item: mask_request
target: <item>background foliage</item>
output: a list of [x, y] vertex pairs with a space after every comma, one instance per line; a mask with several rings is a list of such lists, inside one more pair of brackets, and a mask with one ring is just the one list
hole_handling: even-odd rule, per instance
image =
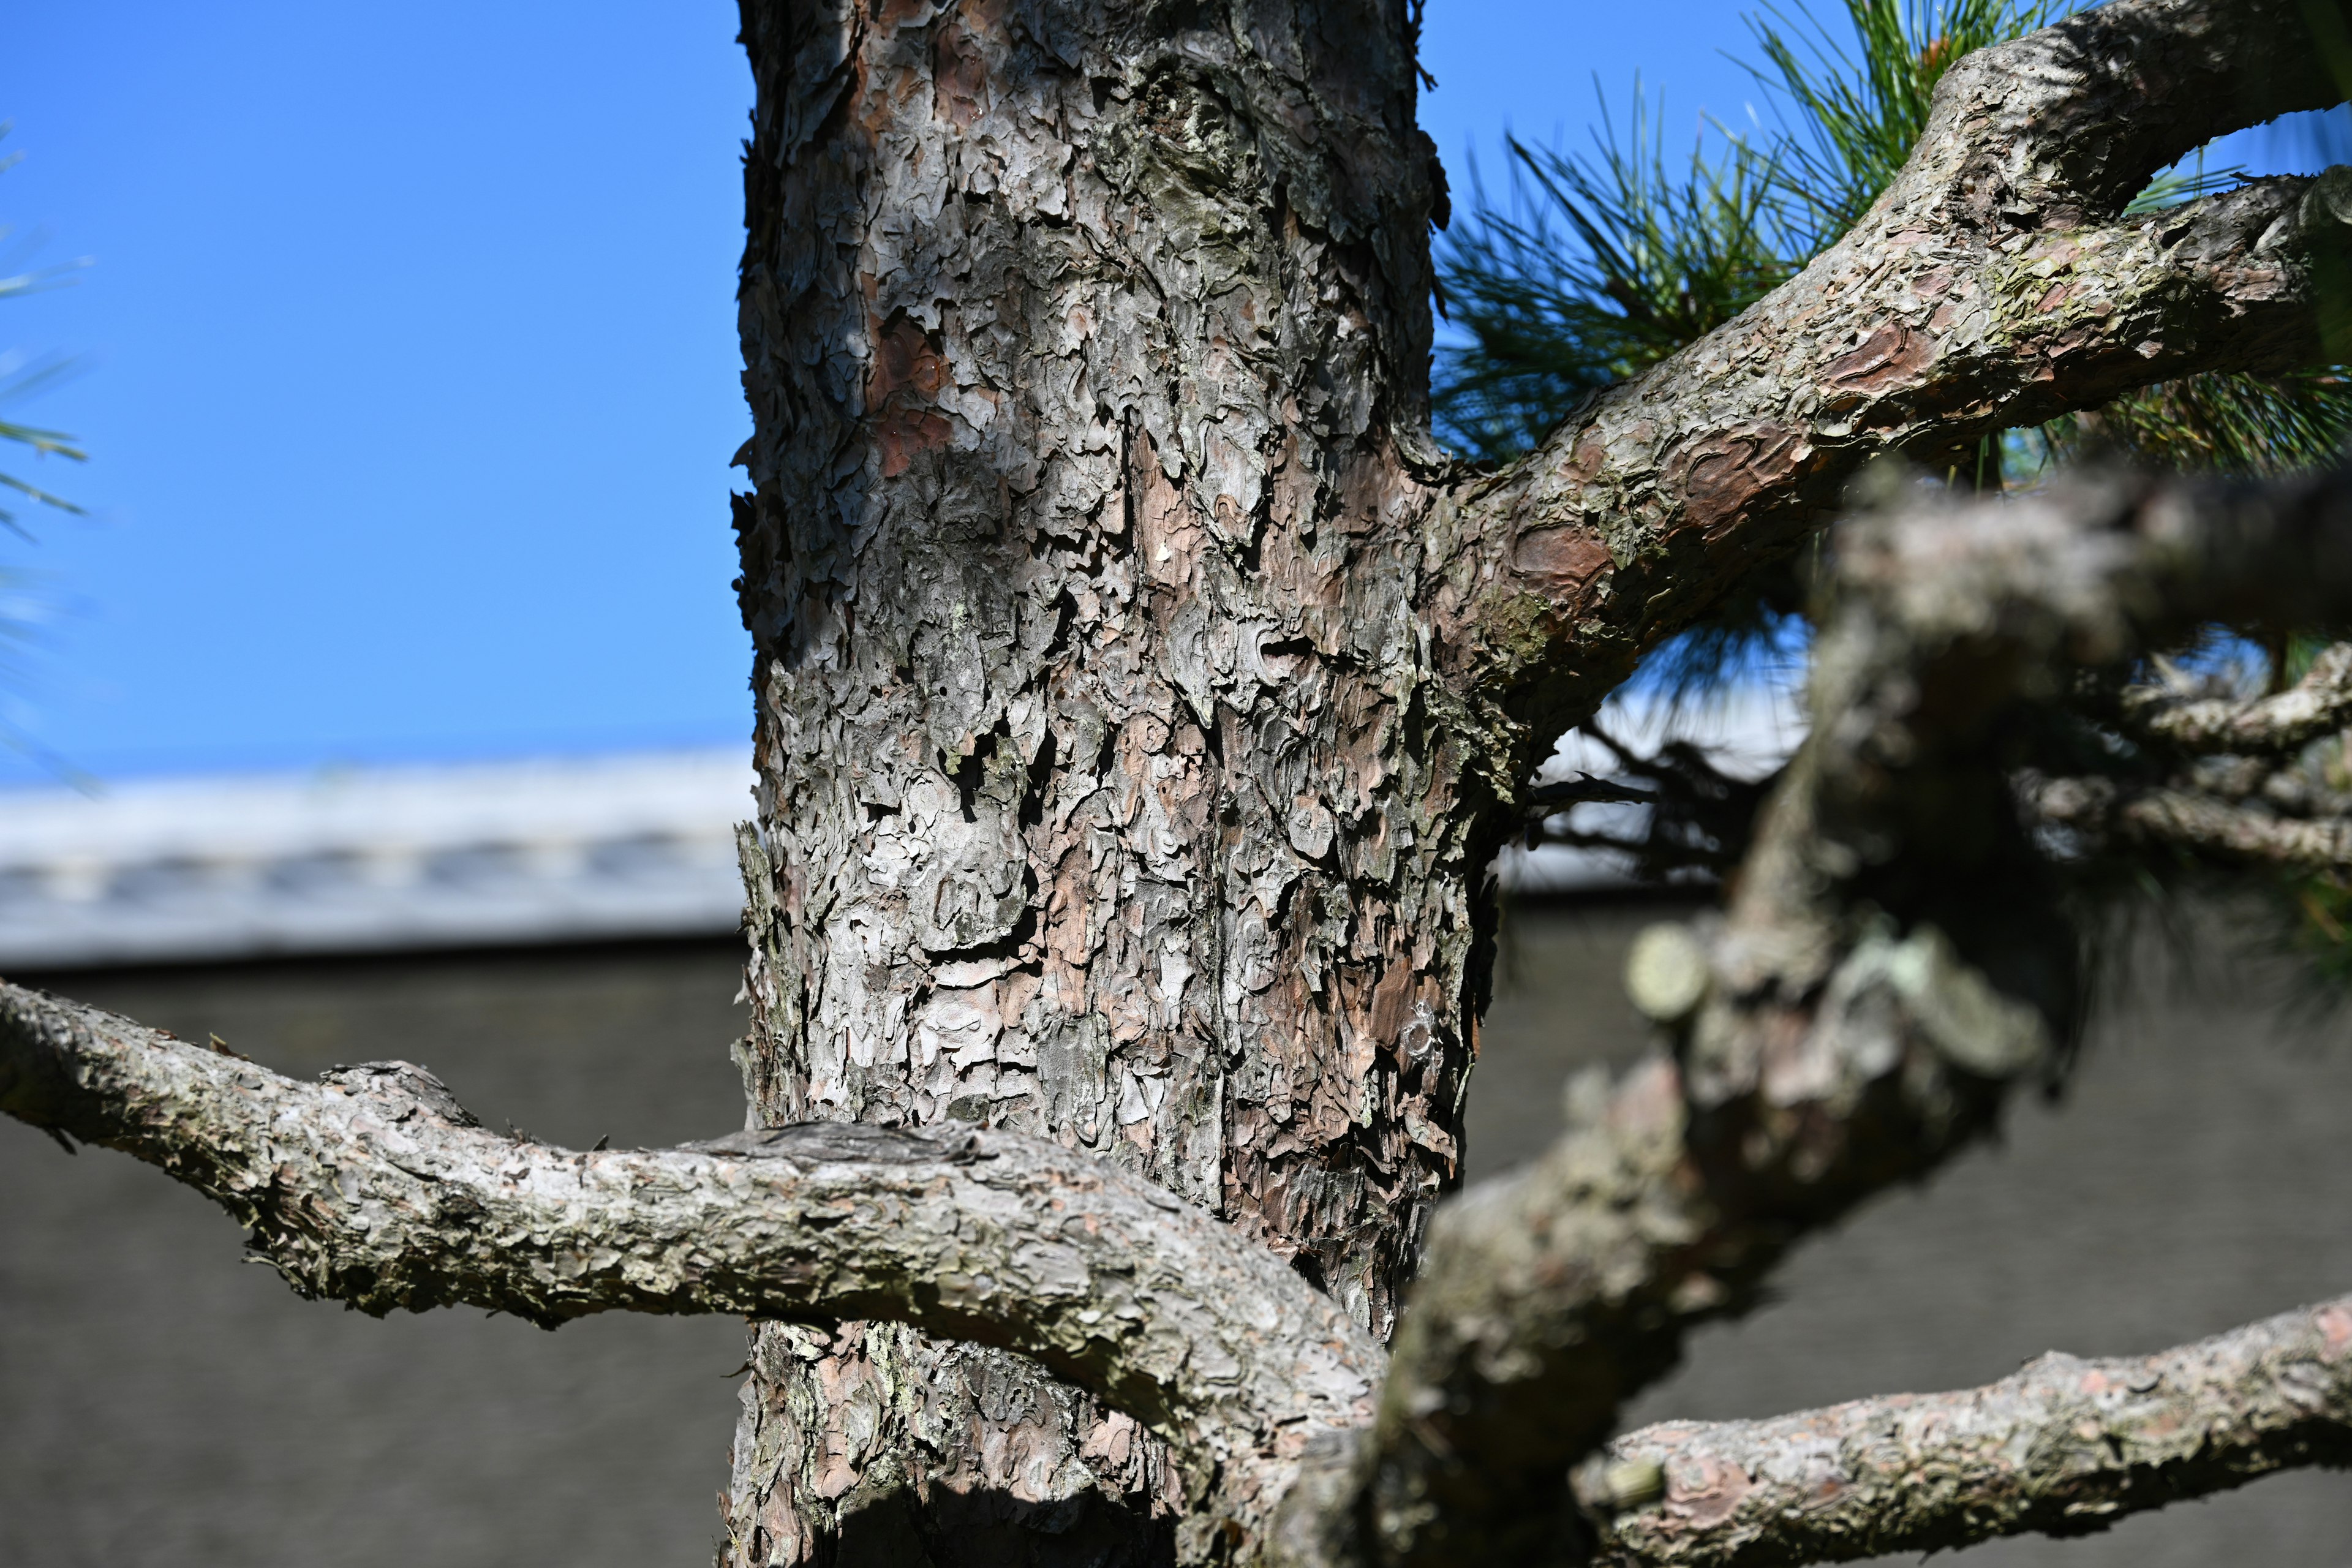
[[[0, 353], [0, 407], [17, 404], [37, 394], [68, 373], [70, 362], [56, 358], [29, 361], [15, 352]], [[19, 245], [0, 262], [0, 300], [12, 299], [63, 281], [69, 267], [33, 268], [26, 265], [30, 247]], [[29, 449], [36, 458], [56, 456], [79, 461], [87, 457], [71, 436], [0, 416], [0, 439]], [[0, 490], [77, 514], [81, 509], [9, 470], [0, 468]], [[0, 503], [0, 523], [23, 535], [24, 531], [13, 510]], [[0, 173], [11, 166], [19, 154], [0, 157]], [[13, 237], [11, 229], [0, 225], [0, 247]], [[6, 135], [7, 124], [0, 121], [0, 136]]]

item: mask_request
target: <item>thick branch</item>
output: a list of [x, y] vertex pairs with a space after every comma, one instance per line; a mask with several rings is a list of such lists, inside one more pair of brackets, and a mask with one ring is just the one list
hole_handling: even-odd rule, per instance
[[371, 1313], [466, 1303], [548, 1324], [604, 1310], [902, 1321], [936, 1334], [1022, 1350], [1155, 1426], [1221, 1471], [1225, 1507], [1246, 1528], [1317, 1432], [1365, 1420], [1383, 1355], [1341, 1310], [1257, 1245], [1141, 1178], [1037, 1139], [975, 1130], [939, 1138], [841, 1122], [760, 1130], [674, 1149], [574, 1152], [484, 1131], [430, 1073], [399, 1062], [336, 1069], [308, 1084], [84, 1006], [0, 983], [0, 1110], [51, 1132], [123, 1150], [207, 1194], [252, 1229], [251, 1246], [305, 1296], [338, 1298]]
[[2284, 1467], [2352, 1464], [2352, 1297], [2292, 1312], [2153, 1356], [2090, 1361], [2053, 1352], [1983, 1389], [1949, 1394], [1881, 1397], [1767, 1421], [1655, 1425], [1614, 1442], [1580, 1479], [1580, 1489], [1602, 1515], [1620, 1500], [1643, 1500], [1608, 1521], [1599, 1561], [1629, 1568], [1761, 1568], [1952, 1549], [2012, 1533], [2083, 1534], [2106, 1528], [2129, 1514], [2236, 1487]]
[[1889, 923], [1857, 934], [1738, 922], [1698, 932], [1655, 927], [1636, 947], [1631, 980], [1636, 1001], [1688, 1033], [1680, 1060], [1656, 1057], [1613, 1087], [1591, 1078], [1570, 1089], [1570, 1131], [1526, 1172], [1475, 1187], [1437, 1215], [1383, 1393], [1367, 1518], [1388, 1562], [1423, 1563], [1535, 1559], [1558, 1551], [1567, 1467], [1606, 1436], [1622, 1402], [1673, 1365], [1688, 1325], [1749, 1304], [1766, 1272], [1797, 1238], [1888, 1185], [1928, 1172], [1990, 1124], [2003, 1089], [2046, 1061], [2051, 1039], [2037, 1011], [1996, 994], [1931, 925], [1904, 939]]
[[1851, 476], [1878, 452], [1903, 451], [1935, 470], [1972, 468], [1978, 439], [2192, 371], [2285, 369], [2320, 357], [2313, 258], [2339, 251], [2352, 210], [2352, 172], [2268, 181], [2166, 212], [2125, 219], [2121, 208], [2150, 174], [2215, 133], [2340, 98], [2302, 37], [2304, 0], [2116, 0], [2031, 37], [1970, 56], [1939, 84], [1927, 132], [1895, 184], [1855, 229], [1754, 309], [1642, 376], [1596, 397], [1530, 457], [1497, 477], [1465, 483], [1437, 521], [1450, 574], [1435, 609], [1445, 639], [1465, 669], [1552, 731], [1591, 711], [1645, 650], [1824, 521]]

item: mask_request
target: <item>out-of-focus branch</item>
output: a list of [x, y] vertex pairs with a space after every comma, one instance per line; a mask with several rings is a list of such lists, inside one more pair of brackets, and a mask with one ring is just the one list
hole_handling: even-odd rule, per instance
[[2321, 652], [2303, 678], [2284, 691], [2254, 699], [2233, 699], [2180, 690], [2168, 681], [2136, 687], [2124, 694], [2125, 715], [2135, 731], [2194, 753], [2284, 753], [2352, 725], [2352, 644], [2335, 644]]
[[[1774, 778], [1747, 778], [1725, 772], [1705, 748], [1682, 740], [1670, 741], [1647, 752], [1612, 738], [1597, 721], [1587, 721], [1580, 731], [1615, 757], [1614, 778], [1585, 776], [1534, 787], [1529, 793], [1528, 842], [1602, 851], [1625, 860], [1644, 881], [1664, 882], [1695, 874], [1712, 879], [1726, 876], [1744, 854], [1757, 813]], [[1580, 826], [1573, 809], [1581, 805], [1630, 805], [1643, 808], [1637, 823]]]
[[1465, 673], [1552, 732], [1592, 711], [1642, 655], [1827, 521], [1849, 479], [1877, 454], [1895, 450], [1937, 473], [1969, 462], [1982, 437], [2103, 404], [2129, 390], [2205, 370], [2286, 370], [2321, 358], [2316, 279], [2341, 251], [2352, 209], [2352, 171], [2254, 184], [2174, 209], [2127, 217], [2124, 208], [2150, 175], [2223, 131], [2339, 101], [2343, 93], [2307, 39], [2306, 0], [2115, 0], [1960, 61], [1938, 83], [1927, 130], [1896, 182], [1852, 232], [1746, 313], [1631, 382], [1595, 395], [1535, 453], [1499, 474], [1464, 480], [1434, 520], [1446, 584], [1432, 605], [1443, 643]]
[[2183, 788], [2167, 787], [2131, 792], [2101, 778], [2039, 780], [2026, 793], [2026, 806], [2041, 822], [2119, 839], [2129, 845], [2166, 847], [2224, 863], [2307, 869], [2352, 869], [2352, 817], [2298, 818]]
[[466, 1302], [547, 1324], [604, 1310], [903, 1321], [931, 1333], [1019, 1349], [1152, 1425], [1204, 1464], [1227, 1516], [1248, 1536], [1318, 1433], [1365, 1421], [1384, 1356], [1341, 1310], [1258, 1245], [1142, 1178], [1034, 1138], [975, 1130], [939, 1137], [826, 1122], [753, 1131], [674, 1149], [572, 1151], [488, 1132], [429, 1073], [404, 1063], [362, 1064], [305, 1084], [94, 1009], [0, 983], [0, 1110], [56, 1134], [123, 1150], [207, 1194], [251, 1229], [251, 1247], [305, 1296], [337, 1298], [373, 1314]]
[[1578, 1489], [1603, 1524], [1598, 1561], [1613, 1568], [1766, 1568], [1951, 1549], [2013, 1533], [2082, 1534], [2104, 1529], [2133, 1513], [2233, 1488], [2284, 1467], [2352, 1464], [2352, 1296], [2149, 1356], [2093, 1361], [2052, 1352], [1986, 1388], [1933, 1395], [1891, 1395], [1765, 1421], [1656, 1425], [1614, 1441], [1580, 1474]]
[[1738, 1303], [1792, 1237], [1894, 1181], [1924, 1173], [1990, 1123], [2005, 1088], [2053, 1061], [2074, 1014], [2074, 936], [2036, 821], [2019, 811], [2012, 779], [2088, 668], [2116, 677], [2145, 651], [2176, 646], [2209, 619], [2315, 624], [2352, 609], [2352, 469], [2269, 489], [2092, 475], [2006, 501], [1969, 503], [1905, 482], [1882, 487], [1883, 510], [1842, 529], [1811, 689], [1811, 733], [1773, 792], [1721, 921], [1650, 933], [1635, 949], [1630, 987], [1675, 1048], [1615, 1087], [1580, 1087], [1570, 1133], [1535, 1165], [1441, 1209], [1400, 1335], [1370, 1455], [1358, 1462], [1357, 1546], [1327, 1535], [1325, 1557], [1433, 1564], [1571, 1551], [1565, 1471], [1602, 1441], [1622, 1398], [1672, 1363], [1685, 1324]]

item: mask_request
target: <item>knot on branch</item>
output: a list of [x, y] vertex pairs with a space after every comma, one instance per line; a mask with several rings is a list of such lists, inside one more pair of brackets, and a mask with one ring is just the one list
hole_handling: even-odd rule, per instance
[[452, 1128], [478, 1129], [483, 1125], [438, 1077], [421, 1066], [397, 1060], [370, 1062], [331, 1068], [318, 1076], [321, 1084], [391, 1102], [404, 1102]]

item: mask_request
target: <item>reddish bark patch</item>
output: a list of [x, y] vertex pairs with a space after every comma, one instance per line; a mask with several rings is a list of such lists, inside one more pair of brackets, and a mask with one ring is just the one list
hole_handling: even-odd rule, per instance
[[901, 314], [876, 331], [866, 394], [869, 407], [877, 406], [899, 391], [911, 389], [929, 401], [946, 383], [947, 366], [919, 325]]
[[1569, 461], [1562, 468], [1563, 477], [1578, 481], [1589, 481], [1601, 471], [1607, 461], [1606, 448], [1594, 432], [1587, 430], [1575, 443]]
[[961, 129], [967, 129], [978, 120], [985, 108], [989, 71], [980, 43], [960, 23], [952, 23], [940, 30], [934, 77], [935, 105], [940, 115]]
[[1337, 486], [1340, 503], [1336, 526], [1352, 537], [1368, 537], [1385, 521], [1387, 505], [1398, 486], [1398, 469], [1392, 452], [1384, 447], [1359, 448], [1349, 456]]
[[887, 326], [875, 328], [866, 395], [867, 410], [877, 415], [873, 429], [885, 479], [903, 474], [919, 453], [945, 446], [953, 430], [946, 419], [928, 406], [948, 380], [948, 366], [919, 326], [903, 315], [896, 315]]
[[1612, 563], [1608, 551], [1590, 531], [1579, 524], [1533, 531], [1520, 535], [1514, 546], [1513, 566], [1531, 589], [1556, 601], [1571, 601]]
[[881, 456], [881, 471], [883, 478], [894, 478], [905, 472], [918, 454], [945, 446], [952, 431], [946, 419], [936, 414], [918, 411], [894, 411], [876, 423], [875, 438]]
[[1897, 322], [1882, 322], [1860, 345], [1829, 363], [1823, 374], [1828, 384], [1835, 388], [1874, 395], [1915, 377], [1932, 359], [1936, 345], [1934, 340]]
[[1146, 437], [1138, 440], [1128, 477], [1144, 570], [1151, 580], [1169, 585], [1189, 584], [1194, 576], [1204, 536], [1195, 512], [1177, 486], [1168, 479], [1156, 456], [1155, 445]]
[[1684, 496], [1684, 526], [1698, 528], [1709, 542], [1738, 522], [1759, 496], [1786, 489], [1814, 455], [1801, 433], [1772, 424], [1717, 433], [1691, 448], [1679, 464], [1679, 485]]
[[1373, 990], [1370, 1007], [1370, 1030], [1381, 1042], [1393, 1044], [1402, 1033], [1414, 987], [1415, 975], [1411, 963], [1393, 960]]
[[1674, 1513], [1702, 1528], [1714, 1526], [1731, 1516], [1752, 1487], [1752, 1480], [1738, 1464], [1709, 1456], [1694, 1461], [1680, 1460], [1668, 1466], [1669, 1486], [1667, 1507]]

